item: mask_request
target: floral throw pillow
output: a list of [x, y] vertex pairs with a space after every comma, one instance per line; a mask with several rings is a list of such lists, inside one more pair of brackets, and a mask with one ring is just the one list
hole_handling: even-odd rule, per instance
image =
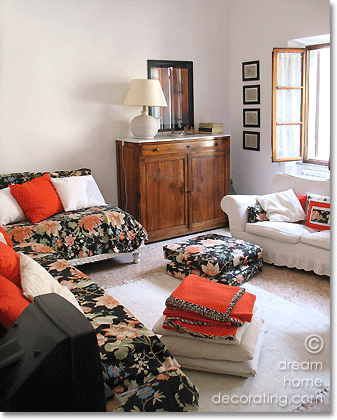
[[330, 197], [325, 196], [321, 196], [308, 193], [308, 206], [306, 222], [306, 226], [314, 229], [321, 230], [330, 230]]
[[248, 209], [248, 223], [254, 223], [262, 221], [267, 221], [269, 220], [266, 215], [266, 213], [263, 209], [259, 203], [258, 203], [253, 206], [249, 206]]

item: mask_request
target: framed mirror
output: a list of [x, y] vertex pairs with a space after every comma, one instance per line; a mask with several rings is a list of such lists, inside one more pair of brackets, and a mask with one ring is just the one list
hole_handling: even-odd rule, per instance
[[168, 107], [149, 107], [149, 114], [158, 119], [159, 131], [176, 131], [183, 130], [187, 125], [189, 128], [194, 127], [194, 106], [193, 83], [193, 62], [189, 61], [174, 61], [148, 60], [148, 79], [156, 79], [160, 81]]

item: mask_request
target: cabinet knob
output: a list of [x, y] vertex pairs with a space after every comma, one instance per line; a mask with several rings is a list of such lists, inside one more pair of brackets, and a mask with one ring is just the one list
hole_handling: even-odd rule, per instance
[[188, 148], [190, 148], [190, 145], [185, 146]]
[[219, 142], [216, 142], [215, 145], [218, 146], [219, 146]]
[[159, 151], [159, 148], [155, 148], [154, 151]]

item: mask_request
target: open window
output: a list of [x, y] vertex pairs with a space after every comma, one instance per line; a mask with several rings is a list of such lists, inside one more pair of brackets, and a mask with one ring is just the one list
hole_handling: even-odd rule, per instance
[[299, 48], [274, 48], [273, 53], [273, 104], [272, 137], [272, 158], [273, 162], [302, 160], [307, 163], [328, 164], [330, 153], [330, 43]]

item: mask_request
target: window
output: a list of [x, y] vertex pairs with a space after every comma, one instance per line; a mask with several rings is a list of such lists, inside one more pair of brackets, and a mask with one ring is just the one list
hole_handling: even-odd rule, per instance
[[272, 133], [272, 158], [273, 162], [302, 160], [308, 163], [328, 164], [330, 153], [330, 43], [302, 48], [274, 48], [273, 53], [273, 110]]

